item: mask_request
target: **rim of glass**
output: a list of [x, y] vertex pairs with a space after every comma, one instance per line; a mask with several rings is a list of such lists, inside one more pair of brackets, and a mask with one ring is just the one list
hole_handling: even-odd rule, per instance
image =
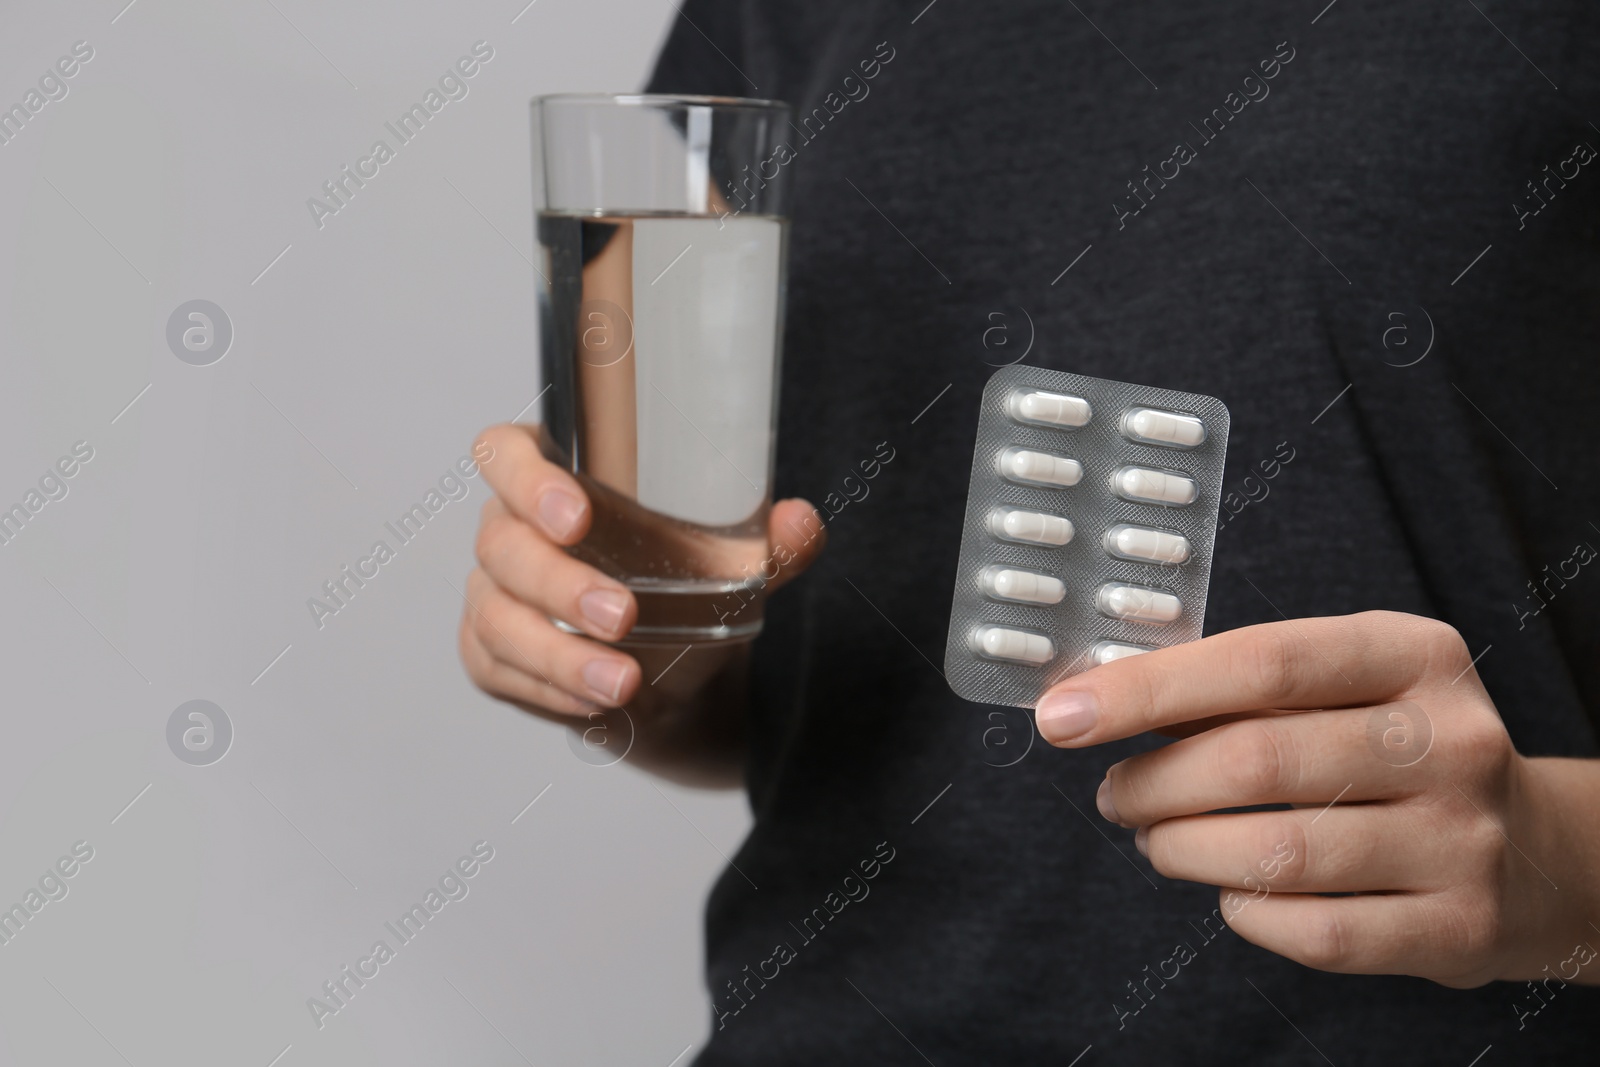
[[778, 100], [726, 96], [635, 93], [558, 93], [532, 97], [532, 104], [542, 107], [548, 105], [666, 107], [677, 106], [702, 106], [728, 109], [781, 110], [790, 107], [786, 102]]

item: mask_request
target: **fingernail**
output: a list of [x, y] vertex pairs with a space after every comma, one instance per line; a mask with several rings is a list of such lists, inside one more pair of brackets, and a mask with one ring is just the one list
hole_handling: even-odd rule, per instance
[[1102, 816], [1109, 821], [1120, 825], [1120, 820], [1113, 801], [1111, 784], [1108, 775], [1101, 783], [1097, 792], [1096, 799], [1097, 808]]
[[1140, 827], [1136, 832], [1134, 843], [1136, 848], [1142, 856], [1148, 857], [1147, 839], [1148, 831], [1146, 827]]
[[619, 629], [627, 604], [627, 594], [612, 590], [593, 590], [580, 597], [579, 604], [581, 614], [595, 628], [605, 633], [612, 633]]
[[542, 523], [553, 537], [564, 538], [575, 529], [583, 514], [585, 502], [571, 493], [558, 489], [548, 489], [540, 497], [537, 504], [537, 510]]
[[615, 659], [607, 658], [595, 658], [582, 668], [582, 677], [585, 684], [605, 701], [612, 704], [616, 704], [627, 673], [625, 665]]
[[1039, 703], [1036, 710], [1036, 724], [1042, 735], [1053, 744], [1072, 740], [1088, 732], [1095, 725], [1098, 714], [1098, 702], [1092, 693], [1079, 691], [1050, 692]]

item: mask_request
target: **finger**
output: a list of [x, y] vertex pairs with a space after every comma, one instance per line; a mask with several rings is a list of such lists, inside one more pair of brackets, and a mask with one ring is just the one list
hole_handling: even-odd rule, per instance
[[527, 522], [537, 526], [558, 544], [569, 545], [581, 540], [590, 527], [591, 511], [586, 494], [571, 475], [543, 457], [537, 446], [533, 428], [501, 423], [482, 432], [474, 443], [474, 455], [488, 455], [480, 464], [480, 469], [489, 485], [510, 511]]
[[1271, 893], [1253, 900], [1235, 890], [1222, 891], [1220, 914], [1241, 937], [1268, 950], [1317, 970], [1356, 974], [1409, 974], [1462, 985], [1477, 984], [1470, 980], [1451, 982], [1448, 976], [1459, 975], [1487, 945], [1491, 918], [1444, 894], [1399, 893], [1335, 897]]
[[481, 689], [493, 697], [518, 704], [533, 710], [547, 711], [559, 715], [587, 715], [599, 709], [593, 701], [581, 700], [551, 684], [495, 658], [483, 645], [474, 626], [474, 610], [469, 604], [465, 609], [458, 637], [458, 650], [469, 677]]
[[618, 706], [630, 700], [639, 687], [641, 671], [636, 661], [624, 653], [580, 636], [563, 633], [541, 614], [504, 592], [479, 570], [469, 580], [467, 592], [474, 618], [474, 630], [485, 649], [499, 661], [578, 698], [606, 706]]
[[1367, 892], [1442, 888], [1449, 869], [1448, 842], [1396, 807], [1382, 803], [1299, 810], [1189, 816], [1166, 820], [1140, 830], [1135, 842], [1157, 871], [1170, 878], [1244, 890], [1296, 893]]
[[1238, 720], [1111, 766], [1096, 799], [1104, 816], [1124, 826], [1140, 826], [1179, 816], [1229, 808], [1274, 803], [1326, 804], [1334, 800], [1361, 801], [1416, 795], [1433, 785], [1432, 764], [1401, 766], [1375, 755], [1368, 737], [1373, 711], [1383, 712], [1377, 709], [1313, 712]]
[[637, 617], [637, 604], [631, 592], [621, 583], [571, 556], [521, 519], [505, 510], [493, 515], [487, 510], [476, 541], [476, 554], [482, 568], [501, 590], [542, 612], [566, 622], [602, 640], [618, 640], [632, 627]]
[[1047, 692], [1037, 706], [1039, 732], [1053, 744], [1076, 747], [1100, 743], [1187, 721], [1254, 709], [1312, 709], [1382, 703], [1409, 690], [1432, 666], [1449, 658], [1460, 645], [1459, 634], [1440, 622], [1392, 612], [1369, 612], [1353, 616], [1305, 619], [1253, 626], [1111, 662], [1070, 678]]
[[1159, 728], [1154, 732], [1161, 736], [1172, 738], [1187, 738], [1230, 722], [1261, 716], [1290, 715], [1300, 714], [1300, 711], [1281, 709], [1256, 709], [1256, 710], [1236, 712], [1171, 724]]
[[768, 583], [768, 592], [773, 591], [797, 577], [809, 567], [826, 544], [827, 532], [819, 511], [807, 501], [797, 498], [781, 500], [773, 505], [769, 519], [769, 539], [773, 560], [778, 564], [776, 577]]

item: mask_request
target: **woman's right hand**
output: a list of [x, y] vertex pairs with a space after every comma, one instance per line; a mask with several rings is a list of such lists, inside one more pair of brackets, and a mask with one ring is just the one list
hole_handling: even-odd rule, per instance
[[[682, 648], [634, 649], [635, 656], [605, 644], [625, 637], [637, 619], [637, 604], [627, 586], [563, 551], [586, 536], [594, 514], [591, 502], [572, 474], [543, 458], [532, 427], [500, 424], [481, 433], [473, 454], [490, 456], [479, 467], [494, 495], [483, 507], [476, 547], [479, 566], [469, 575], [459, 638], [460, 655], [471, 679], [488, 694], [535, 711], [573, 718], [575, 726], [601, 708], [624, 706], [647, 713], [664, 699], [686, 699], [726, 666], [740, 646], [708, 648], [675, 660]], [[791, 560], [767, 586], [767, 593], [802, 571], [822, 548], [824, 536], [803, 537], [806, 519], [815, 530], [814, 508], [802, 500], [785, 500], [773, 507], [768, 535], [777, 557]], [[562, 631], [551, 620], [556, 618], [583, 631], [584, 637]], [[667, 685], [645, 685], [647, 668], [652, 681], [670, 668]]]

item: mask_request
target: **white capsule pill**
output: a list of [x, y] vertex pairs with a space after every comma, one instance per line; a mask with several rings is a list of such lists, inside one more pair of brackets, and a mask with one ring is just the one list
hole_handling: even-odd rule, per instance
[[1188, 449], [1200, 445], [1206, 439], [1206, 430], [1200, 419], [1194, 416], [1145, 408], [1137, 408], [1126, 413], [1122, 420], [1122, 431], [1125, 436], [1135, 441]]
[[1190, 558], [1190, 546], [1188, 540], [1181, 535], [1149, 528], [1120, 524], [1107, 531], [1103, 540], [1106, 550], [1113, 555], [1126, 559], [1165, 564], [1182, 564]]
[[1031, 632], [990, 625], [979, 627], [973, 636], [972, 642], [976, 650], [986, 657], [1037, 665], [1049, 661], [1055, 654], [1054, 646], [1048, 637]]
[[988, 527], [993, 535], [1007, 540], [1058, 547], [1067, 543], [1072, 539], [1074, 531], [1072, 523], [1064, 517], [1041, 512], [1010, 508], [997, 508], [990, 513]]
[[1096, 593], [1096, 608], [1109, 617], [1133, 621], [1165, 624], [1176, 620], [1181, 614], [1181, 603], [1177, 597], [1171, 594], [1148, 588], [1118, 583], [1106, 583]]
[[1151, 647], [1113, 641], [1098, 641], [1091, 647], [1091, 657], [1097, 666], [1152, 651]]
[[990, 596], [1003, 600], [1050, 605], [1058, 603], [1065, 597], [1065, 585], [1060, 579], [1035, 572], [998, 566], [986, 567], [980, 576], [980, 585]]
[[1182, 506], [1192, 503], [1198, 498], [1197, 482], [1185, 476], [1141, 467], [1123, 467], [1112, 475], [1112, 490], [1119, 496], [1132, 501]]
[[1012, 392], [1007, 399], [1007, 412], [1015, 420], [1027, 423], [1073, 428], [1081, 427], [1090, 420], [1092, 411], [1088, 401], [1080, 397], [1034, 390], [1019, 389]]
[[1077, 484], [1082, 477], [1083, 469], [1080, 461], [1048, 453], [1010, 446], [1001, 453], [998, 465], [1002, 475], [1010, 480], [1018, 482], [1065, 487]]

